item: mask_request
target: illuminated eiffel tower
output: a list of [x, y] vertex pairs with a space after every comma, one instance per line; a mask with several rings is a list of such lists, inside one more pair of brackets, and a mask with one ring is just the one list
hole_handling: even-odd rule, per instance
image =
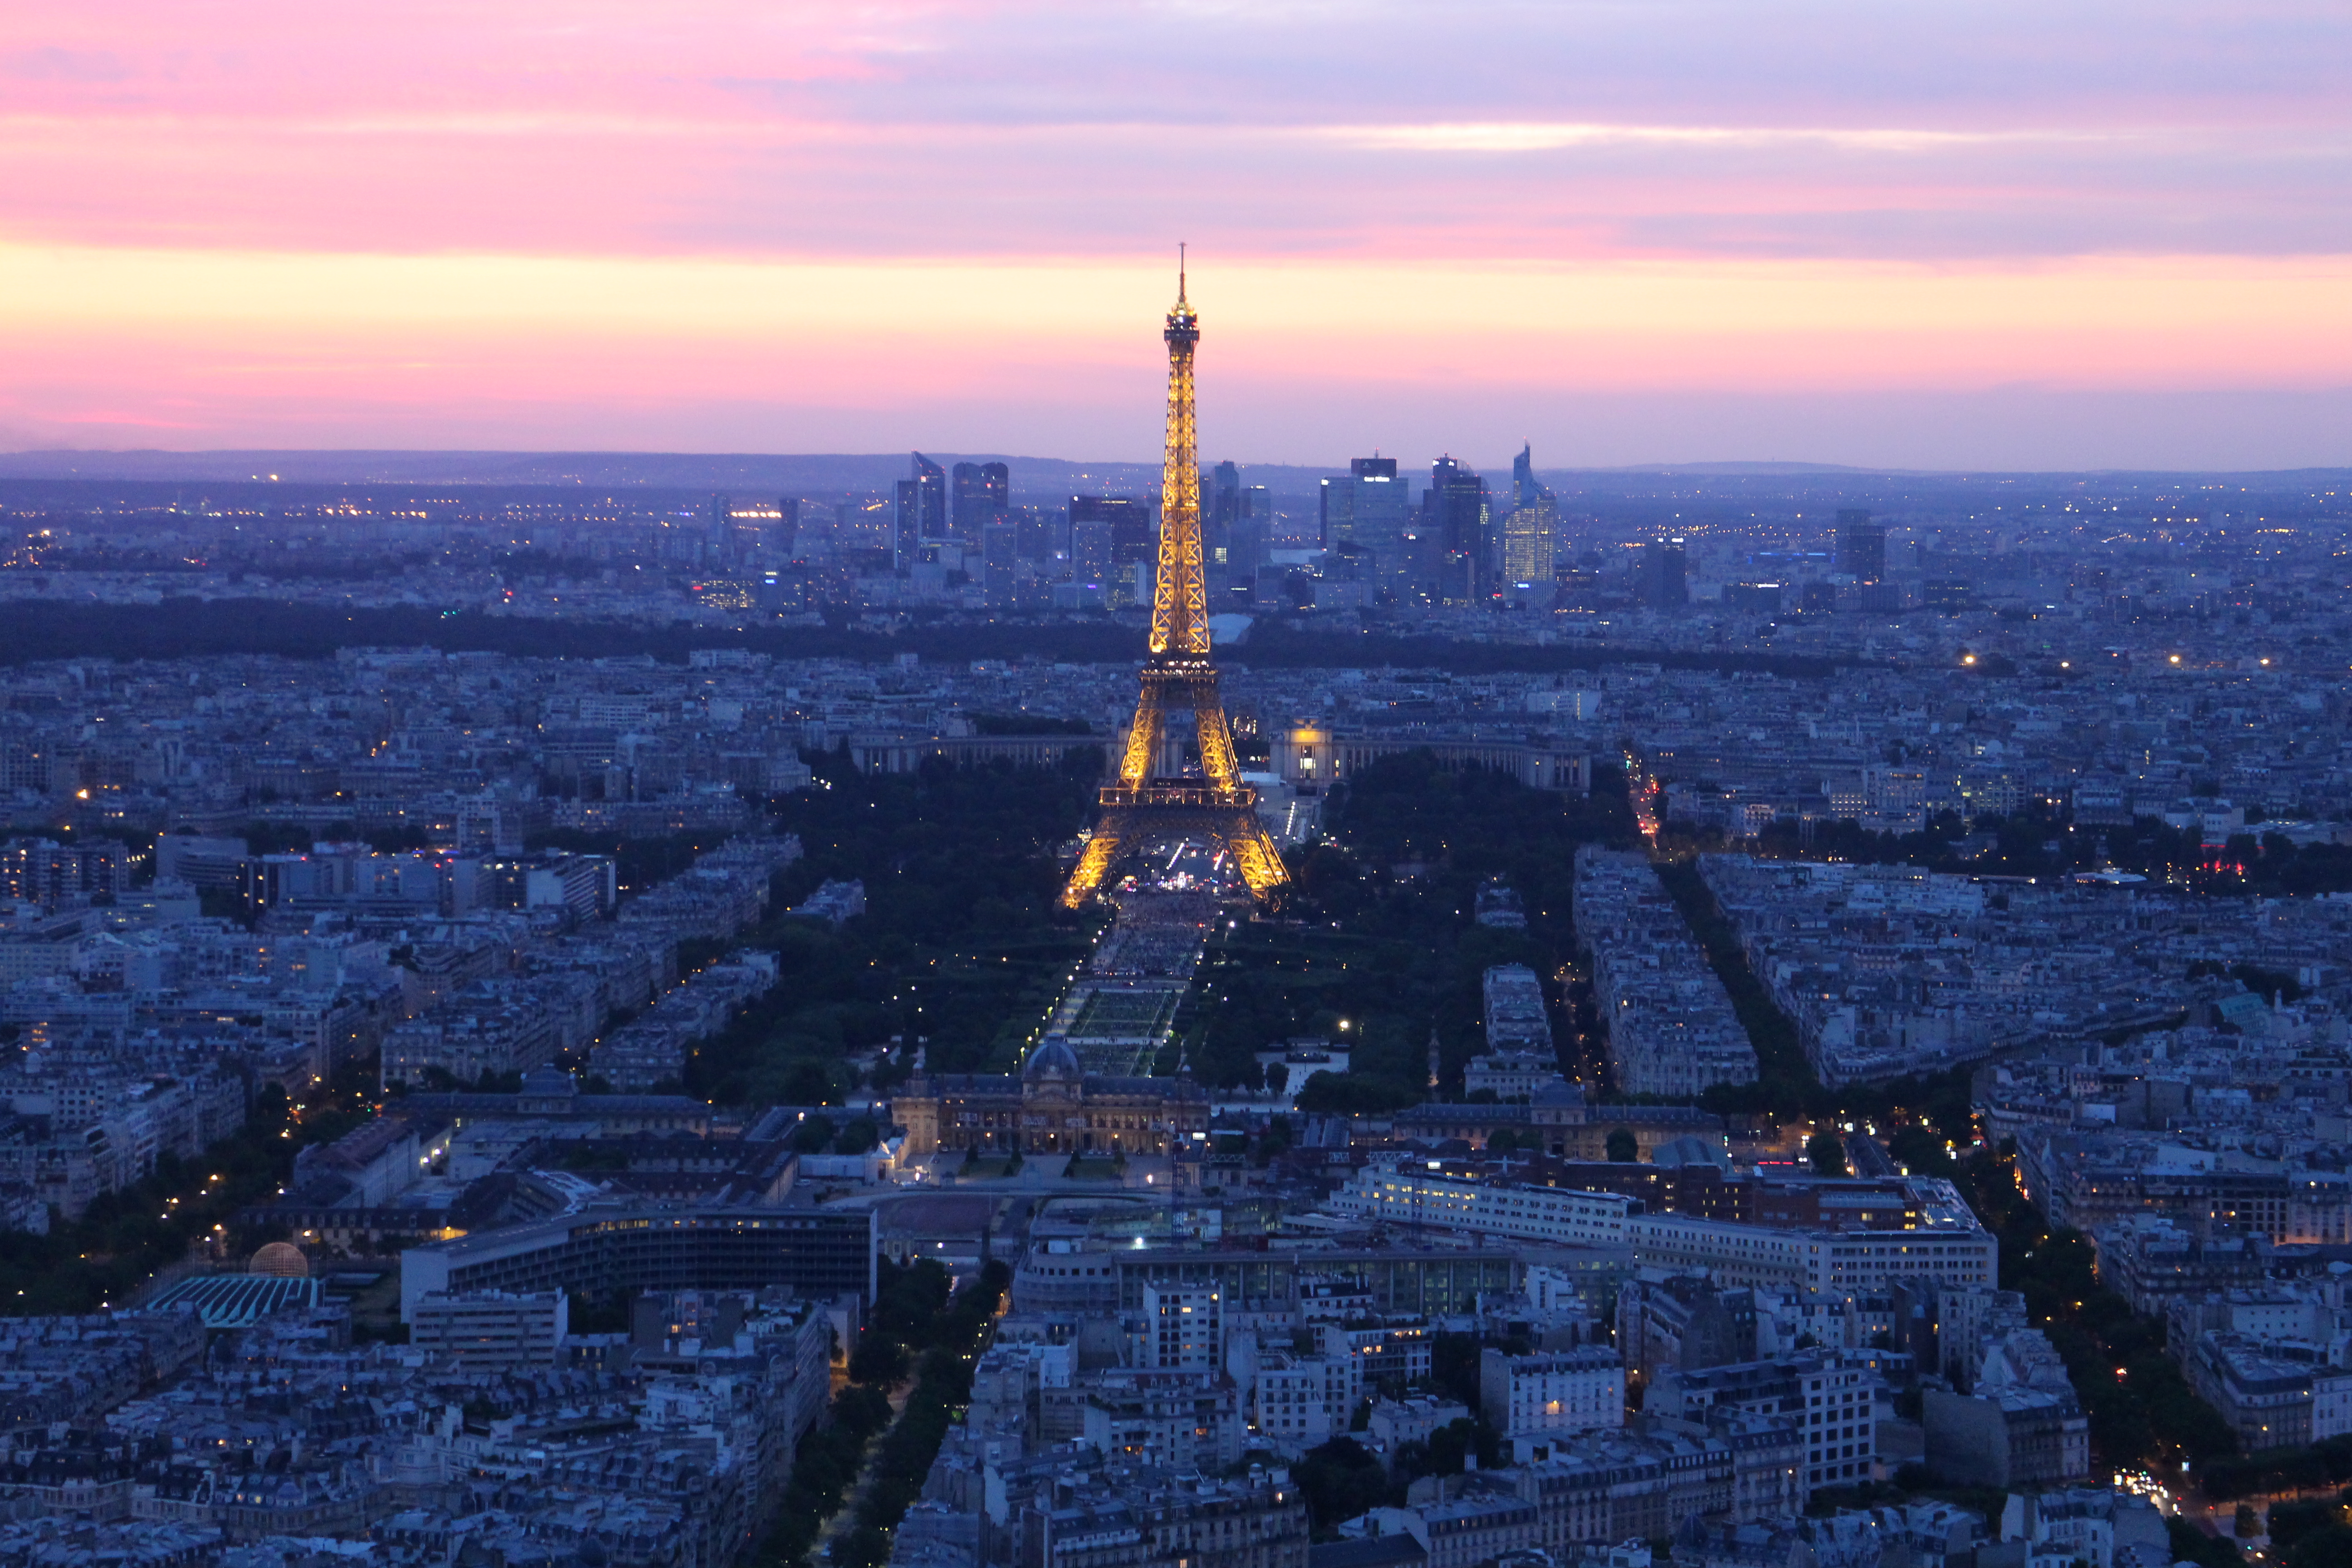
[[[1165, 319], [1170, 363], [1162, 497], [1153, 617], [1138, 710], [1124, 746], [1118, 780], [1100, 789], [1101, 816], [1061, 897], [1064, 907], [1076, 909], [1096, 894], [1123, 855], [1171, 838], [1197, 835], [1222, 841], [1255, 899], [1276, 902], [1288, 879], [1279, 852], [1255, 814], [1256, 794], [1239, 776], [1211, 649], [1199, 510], [1199, 473], [1195, 431], [1193, 356], [1200, 333], [1197, 315], [1187, 300], [1181, 258], [1179, 300]], [[1168, 714], [1191, 710], [1201, 756], [1199, 775], [1160, 773]]]

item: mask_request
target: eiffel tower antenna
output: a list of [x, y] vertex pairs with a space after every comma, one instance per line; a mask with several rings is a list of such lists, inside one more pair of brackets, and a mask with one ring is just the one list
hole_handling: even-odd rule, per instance
[[[1186, 247], [1180, 242], [1180, 293], [1162, 331], [1170, 363], [1162, 491], [1153, 614], [1138, 709], [1122, 749], [1118, 779], [1100, 790], [1101, 816], [1061, 896], [1064, 908], [1077, 909], [1097, 893], [1122, 856], [1158, 842], [1199, 833], [1223, 843], [1255, 899], [1277, 903], [1288, 879], [1278, 850], [1255, 814], [1256, 792], [1241, 780], [1212, 654], [1201, 530], [1193, 367], [1200, 321], [1186, 295]], [[1200, 776], [1161, 773], [1167, 714], [1188, 710], [1192, 716], [1200, 756]]]

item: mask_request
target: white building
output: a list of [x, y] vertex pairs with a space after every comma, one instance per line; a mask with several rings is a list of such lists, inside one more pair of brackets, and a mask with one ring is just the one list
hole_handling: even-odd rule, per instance
[[1408, 1161], [1392, 1166], [1367, 1166], [1335, 1196], [1334, 1205], [1343, 1213], [1409, 1226], [1423, 1226], [1531, 1241], [1580, 1245], [1622, 1243], [1634, 1200], [1623, 1196], [1515, 1183], [1486, 1182]]
[[1512, 1050], [1493, 1052], [1470, 1058], [1465, 1072], [1465, 1092], [1473, 1096], [1483, 1090], [1491, 1091], [1498, 1100], [1506, 1101], [1529, 1098], [1539, 1089], [1566, 1081], [1559, 1070], [1556, 1056], [1551, 1051]]
[[1132, 1364], [1142, 1368], [1217, 1370], [1222, 1366], [1223, 1324], [1220, 1293], [1213, 1285], [1146, 1285], [1143, 1289], [1142, 1319], [1133, 1349]]
[[411, 1314], [411, 1345], [430, 1354], [446, 1356], [469, 1368], [520, 1368], [553, 1365], [568, 1327], [568, 1299], [563, 1291], [523, 1294], [486, 1291], [457, 1293], [430, 1292], [419, 1299]]
[[1666, 1214], [1629, 1215], [1622, 1237], [1639, 1264], [1687, 1272], [1707, 1269], [1720, 1284], [1753, 1287], [1799, 1285], [1835, 1293], [1883, 1289], [1904, 1279], [1925, 1279], [1952, 1285], [1994, 1287], [1998, 1282], [1998, 1245], [1948, 1183], [1915, 1178], [1910, 1181], [1919, 1223], [1908, 1228], [1864, 1229], [1781, 1228]]
[[1625, 1384], [1624, 1369], [1614, 1350], [1594, 1346], [1568, 1351], [1513, 1356], [1492, 1347], [1483, 1352], [1480, 1363], [1481, 1413], [1507, 1436], [1565, 1433], [1621, 1426], [1624, 1421]]
[[1890, 1415], [1884, 1378], [1846, 1356], [1817, 1367], [1807, 1367], [1800, 1377], [1805, 1406], [1808, 1489], [1876, 1479], [1877, 1433], [1881, 1415]]
[[1759, 1071], [1753, 1048], [1725, 989], [1646, 857], [1588, 846], [1577, 853], [1575, 891], [1579, 942], [1591, 965], [1595, 1004], [1619, 1086], [1628, 1093], [1691, 1097], [1717, 1083], [1752, 1081]]
[[1302, 1453], [1349, 1429], [1354, 1405], [1352, 1369], [1344, 1357], [1271, 1352], [1257, 1360], [1248, 1406], [1250, 1420], [1257, 1436], [1285, 1455]]
[[1482, 984], [1486, 1048], [1488, 1053], [1529, 1052], [1549, 1059], [1553, 1054], [1553, 1045], [1539, 977], [1526, 965], [1499, 965], [1486, 971]]

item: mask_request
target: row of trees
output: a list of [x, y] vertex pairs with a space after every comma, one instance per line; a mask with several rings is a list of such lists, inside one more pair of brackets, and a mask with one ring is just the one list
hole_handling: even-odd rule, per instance
[[800, 835], [805, 857], [779, 874], [773, 896], [779, 910], [801, 900], [827, 879], [864, 883], [867, 912], [843, 925], [778, 916], [747, 941], [777, 952], [782, 981], [690, 1060], [688, 1091], [724, 1103], [838, 1103], [854, 1085], [848, 1057], [900, 1037], [905, 1046], [883, 1065], [885, 1081], [910, 1070], [914, 1042], [927, 1040], [927, 1064], [941, 1071], [1010, 1070], [1022, 1038], [1086, 951], [1087, 928], [1055, 912], [1059, 874], [1054, 849], [1078, 828], [1091, 798], [1097, 758], [1080, 752], [1064, 768], [929, 765], [917, 774], [864, 775], [840, 752], [814, 759], [820, 784], [775, 802], [776, 826]]
[[[1774, 858], [1825, 858], [1879, 864], [1913, 864], [1936, 871], [2040, 877], [2110, 866], [2157, 879], [2179, 879], [2208, 894], [2308, 895], [2352, 889], [2352, 846], [2326, 843], [2300, 845], [2256, 822], [2229, 837], [2217, 852], [2206, 847], [2200, 827], [2173, 827], [2155, 817], [2139, 817], [2127, 824], [2082, 825], [2049, 806], [2034, 806], [2013, 814], [1965, 819], [1955, 812], [1938, 813], [1915, 832], [1899, 835], [1868, 832], [1858, 822], [1780, 819], [1765, 825], [1757, 837], [1756, 853]], [[1661, 841], [1677, 853], [1727, 847], [1721, 831], [1669, 821]]]
[[2056, 1349], [2088, 1416], [2094, 1453], [2105, 1470], [2143, 1464], [2163, 1474], [2178, 1474], [2182, 1461], [2213, 1496], [2217, 1462], [2235, 1458], [2239, 1447], [2233, 1428], [2191, 1390], [2166, 1348], [2163, 1325], [2135, 1313], [2127, 1301], [2098, 1282], [2090, 1239], [2072, 1229], [2051, 1230], [2019, 1187], [2012, 1158], [1986, 1151], [1962, 1163], [1963, 1190], [1982, 1223], [2000, 1239], [1999, 1279], [2023, 1296], [2031, 1316]]
[[[1318, 1534], [1328, 1538], [1339, 1523], [1384, 1504], [1402, 1506], [1411, 1482], [1423, 1476], [1462, 1474], [1473, 1461], [1490, 1470], [1509, 1462], [1502, 1437], [1483, 1413], [1478, 1371], [1480, 1352], [1491, 1343], [1509, 1353], [1524, 1353], [1531, 1348], [1525, 1341], [1462, 1333], [1440, 1333], [1433, 1338], [1430, 1391], [1464, 1405], [1472, 1414], [1434, 1431], [1428, 1439], [1402, 1442], [1385, 1463], [1353, 1436], [1338, 1436], [1307, 1453], [1294, 1468]], [[1358, 1410], [1354, 1429], [1365, 1428], [1370, 1404]]]
[[[19, 602], [0, 629], [0, 665], [101, 655], [130, 661], [252, 653], [320, 659], [351, 647], [432, 647], [446, 651], [488, 651], [519, 658], [598, 658], [640, 654], [683, 665], [694, 649], [732, 646], [793, 658], [831, 658], [885, 663], [905, 652], [953, 664], [985, 658], [1105, 663], [1130, 661], [1140, 648], [1139, 629], [1108, 616], [1049, 625], [962, 622], [945, 613], [915, 612], [906, 628], [887, 636], [858, 626], [852, 609], [835, 605], [829, 626], [715, 628], [679, 620], [664, 626], [614, 620], [520, 617], [420, 606], [357, 607], [263, 598], [211, 601], [184, 596], [148, 605], [34, 599]], [[1390, 667], [1481, 674], [1512, 671], [1567, 674], [1626, 661], [1720, 671], [1764, 670], [1790, 677], [1823, 677], [1854, 661], [1748, 651], [1716, 652], [1625, 646], [1554, 646], [1291, 627], [1262, 618], [1253, 629], [1246, 659], [1256, 668]], [[274, 578], [322, 571], [281, 552], [255, 565]], [[502, 559], [509, 574], [559, 575], [567, 566], [520, 554]], [[371, 563], [357, 561], [341, 570], [364, 575]]]
[[1727, 993], [1736, 1015], [1758, 1056], [1758, 1078], [1748, 1085], [1716, 1085], [1701, 1102], [1719, 1112], [1776, 1112], [1797, 1115], [1821, 1089], [1794, 1025], [1777, 1005], [1749, 966], [1736, 931], [1703, 880], [1695, 858], [1659, 861], [1656, 872]]
[[1829, 1089], [1819, 1081], [1803, 1050], [1799, 1032], [1754, 973], [1734, 928], [1705, 884], [1695, 859], [1660, 860], [1657, 872], [1721, 982], [1758, 1056], [1759, 1077], [1749, 1083], [1714, 1085], [1701, 1098], [1701, 1105], [1720, 1114], [1744, 1114], [1887, 1126], [1891, 1154], [1915, 1172], [1951, 1175], [1944, 1143], [1969, 1143], [1975, 1137], [1971, 1069], [1966, 1066], [1880, 1083]]
[[[916, 1384], [896, 1425], [889, 1430], [873, 1461], [871, 1479], [858, 1507], [856, 1524], [835, 1542], [830, 1555], [835, 1568], [880, 1568], [890, 1557], [890, 1537], [909, 1507], [919, 1499], [926, 1477], [948, 1432], [969, 1402], [976, 1358], [983, 1348], [1012, 1276], [1008, 1265], [992, 1259], [976, 1280], [921, 1322], [919, 1343], [926, 1344], [916, 1365]], [[917, 1269], [937, 1269], [937, 1265], [918, 1263]]]
[[837, 1511], [863, 1466], [869, 1445], [891, 1422], [891, 1407], [886, 1392], [873, 1385], [853, 1382], [834, 1394], [824, 1421], [801, 1440], [774, 1523], [760, 1547], [757, 1560], [761, 1568], [784, 1568], [806, 1562], [827, 1520]]
[[[2220, 1501], [2291, 1490], [2310, 1490], [2352, 1483], [2352, 1435], [2344, 1435], [2301, 1446], [2213, 1460], [2205, 1465], [2200, 1484], [2207, 1495]], [[2274, 1544], [2280, 1543], [2276, 1524], [2280, 1510], [2276, 1506], [2272, 1510], [2273, 1528], [2270, 1532]], [[2335, 1522], [2332, 1517], [2320, 1522]]]
[[[951, 1294], [948, 1270], [926, 1259], [904, 1267], [881, 1259], [877, 1300], [849, 1359], [850, 1382], [832, 1399], [826, 1421], [802, 1440], [777, 1518], [756, 1554], [760, 1568], [801, 1568], [864, 1470], [871, 1470], [852, 1523], [835, 1537], [828, 1552], [835, 1568], [878, 1568], [889, 1559], [889, 1536], [915, 1500], [947, 1432], [970, 1397], [973, 1363], [984, 1347], [1012, 1275], [1005, 1263], [992, 1260], [975, 1280]], [[917, 1382], [897, 1419], [892, 1420], [890, 1396], [912, 1374]]]
[[56, 1223], [46, 1236], [21, 1230], [0, 1231], [0, 1315], [80, 1313], [123, 1303], [158, 1270], [182, 1259], [193, 1247], [216, 1238], [233, 1251], [247, 1251], [284, 1231], [242, 1227], [241, 1211], [269, 1201], [289, 1176], [299, 1149], [340, 1137], [371, 1116], [368, 1097], [376, 1068], [373, 1058], [349, 1065], [299, 1113], [274, 1083], [257, 1089], [244, 1129], [215, 1143], [193, 1162], [164, 1152], [143, 1180], [95, 1200], [78, 1221]]
[[[1587, 796], [1529, 788], [1509, 774], [1481, 768], [1452, 769], [1424, 751], [1383, 759], [1357, 772], [1326, 805], [1332, 839], [1292, 858], [1301, 922], [1236, 930], [1213, 942], [1202, 979], [1212, 998], [1190, 1056], [1195, 1074], [1219, 1087], [1252, 1084], [1260, 1071], [1252, 1053], [1291, 1036], [1325, 1037], [1351, 1047], [1349, 1071], [1313, 1079], [1298, 1102], [1305, 1110], [1379, 1112], [1424, 1099], [1433, 1037], [1441, 1082], [1458, 1094], [1462, 1065], [1482, 1047], [1480, 978], [1493, 965], [1521, 963], [1548, 976], [1570, 950], [1575, 852], [1584, 844], [1633, 840], [1620, 779]], [[1473, 920], [1479, 890], [1500, 877], [1523, 900], [1526, 930], [1478, 926]]]
[[[2268, 1555], [2287, 1568], [2346, 1568], [2352, 1563], [2352, 1514], [2346, 1506], [2352, 1499], [2352, 1490], [2334, 1498], [2279, 1502], [2269, 1507], [2267, 1522]], [[2331, 1462], [2330, 1470], [2339, 1468]]]

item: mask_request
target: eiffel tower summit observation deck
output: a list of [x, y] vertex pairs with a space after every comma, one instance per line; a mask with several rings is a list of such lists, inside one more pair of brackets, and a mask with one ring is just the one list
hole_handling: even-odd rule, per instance
[[[1188, 301], [1181, 263], [1179, 298], [1166, 317], [1169, 370], [1161, 514], [1152, 621], [1138, 708], [1122, 751], [1118, 779], [1100, 789], [1101, 816], [1061, 896], [1064, 906], [1076, 909], [1098, 893], [1123, 856], [1176, 837], [1202, 837], [1222, 844], [1255, 898], [1266, 904], [1278, 901], [1288, 878], [1278, 850], [1255, 814], [1256, 792], [1240, 778], [1211, 650], [1201, 528], [1193, 364], [1200, 319]], [[1190, 711], [1198, 741], [1198, 763], [1170, 772], [1169, 715]]]

